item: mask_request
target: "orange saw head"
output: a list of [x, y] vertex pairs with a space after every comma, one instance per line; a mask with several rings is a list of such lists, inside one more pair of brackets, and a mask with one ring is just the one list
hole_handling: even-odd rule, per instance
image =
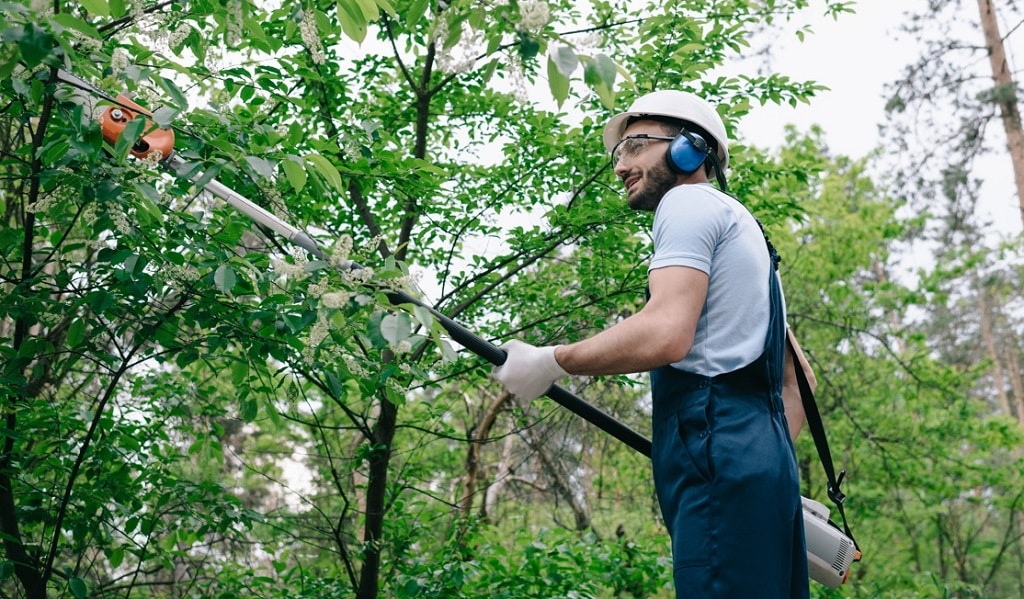
[[[104, 139], [111, 145], [115, 145], [128, 123], [134, 119], [137, 114], [152, 116], [152, 113], [123, 95], [118, 95], [116, 99], [117, 104], [106, 108], [100, 116], [100, 125]], [[151, 120], [146, 119], [144, 134], [136, 141], [131, 150], [131, 154], [140, 159], [150, 157], [157, 153], [160, 161], [169, 158], [173, 152], [174, 144], [174, 134], [172, 130], [158, 128]]]

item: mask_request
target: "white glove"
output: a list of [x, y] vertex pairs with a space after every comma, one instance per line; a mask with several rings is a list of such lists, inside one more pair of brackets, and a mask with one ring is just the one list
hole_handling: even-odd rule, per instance
[[503, 384], [510, 393], [526, 401], [531, 401], [545, 394], [556, 381], [569, 375], [555, 360], [555, 350], [557, 346], [549, 346], [537, 347], [514, 339], [501, 347], [508, 354], [505, 363], [492, 369], [494, 378]]

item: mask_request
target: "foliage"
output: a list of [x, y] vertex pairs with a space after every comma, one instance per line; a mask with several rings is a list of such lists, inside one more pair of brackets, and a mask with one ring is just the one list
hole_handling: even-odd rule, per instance
[[[375, 596], [668, 596], [667, 549], [644, 459], [545, 399], [523, 407], [496, 388], [481, 360], [455, 345], [428, 310], [394, 299], [411, 295], [493, 340], [517, 336], [540, 344], [578, 339], [638, 310], [643, 297], [648, 217], [627, 212], [614, 188], [598, 133], [609, 112], [649, 89], [680, 86], [721, 102], [730, 127], [757, 102], [807, 102], [821, 87], [784, 76], [717, 78], [715, 69], [746, 49], [751, 30], [809, 6], [804, 0], [682, 2], [638, 7], [617, 1], [496, 3], [358, 0], [273, 7], [247, 1], [133, 4], [93, 0], [46, 8], [7, 2], [0, 21], [2, 224], [0, 241], [3, 433], [0, 472], [1, 589], [6, 596], [278, 597]], [[864, 164], [828, 155], [820, 138], [792, 135], [778, 157], [735, 143], [730, 185], [765, 223], [783, 254], [791, 320], [822, 369], [824, 403], [839, 456], [857, 487], [850, 508], [869, 556], [851, 593], [932, 591], [940, 587], [1005, 588], [1006, 576], [954, 578], [943, 568], [951, 551], [960, 569], [1000, 571], [1014, 546], [998, 540], [994, 522], [1012, 541], [1019, 473], [1017, 430], [982, 413], [966, 394], [978, 372], [941, 363], [922, 337], [904, 338], [888, 317], [922, 305], [916, 293], [876, 276], [905, 229], [890, 200], [863, 175]], [[157, 125], [173, 128], [184, 177], [129, 156], [145, 120], [131, 121], [122, 140], [104, 140], [95, 113], [112, 104], [57, 80], [62, 67], [102, 90], [132, 92]], [[641, 379], [572, 380], [570, 387], [638, 431], [650, 430]], [[301, 251], [200, 189], [214, 178], [291, 225], [304, 225], [323, 252]], [[811, 447], [799, 446], [809, 494], [820, 495]], [[815, 8], [840, 13], [848, 3], [822, 1]]]

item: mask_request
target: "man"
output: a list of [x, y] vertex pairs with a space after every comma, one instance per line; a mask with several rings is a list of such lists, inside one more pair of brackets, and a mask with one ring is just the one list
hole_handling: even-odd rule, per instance
[[[652, 466], [659, 503], [671, 537], [677, 597], [771, 598], [808, 597], [809, 589], [801, 504], [792, 439], [803, 422], [798, 396], [783, 402], [783, 378], [791, 392], [792, 364], [787, 362], [784, 302], [769, 246], [757, 221], [738, 201], [712, 186], [708, 177], [713, 171], [724, 189], [729, 144], [723, 122], [711, 104], [689, 93], [661, 90], [638, 98], [628, 111], [612, 118], [604, 129], [604, 144], [611, 151], [615, 175], [624, 183], [629, 207], [654, 212], [654, 253], [649, 267], [648, 300], [643, 310], [590, 338], [568, 345], [536, 347], [515, 340], [504, 345], [508, 360], [494, 374], [512, 394], [531, 401], [567, 374], [592, 375], [651, 372], [653, 403]], [[785, 407], [789, 406], [796, 422], [787, 424]]]

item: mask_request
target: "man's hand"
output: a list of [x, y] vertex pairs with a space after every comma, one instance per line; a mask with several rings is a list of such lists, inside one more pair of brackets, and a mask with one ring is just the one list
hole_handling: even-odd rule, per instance
[[508, 354], [505, 363], [493, 369], [493, 377], [506, 386], [509, 392], [518, 397], [527, 401], [531, 401], [545, 394], [555, 381], [569, 375], [555, 360], [555, 346], [537, 347], [514, 339], [501, 347]]

